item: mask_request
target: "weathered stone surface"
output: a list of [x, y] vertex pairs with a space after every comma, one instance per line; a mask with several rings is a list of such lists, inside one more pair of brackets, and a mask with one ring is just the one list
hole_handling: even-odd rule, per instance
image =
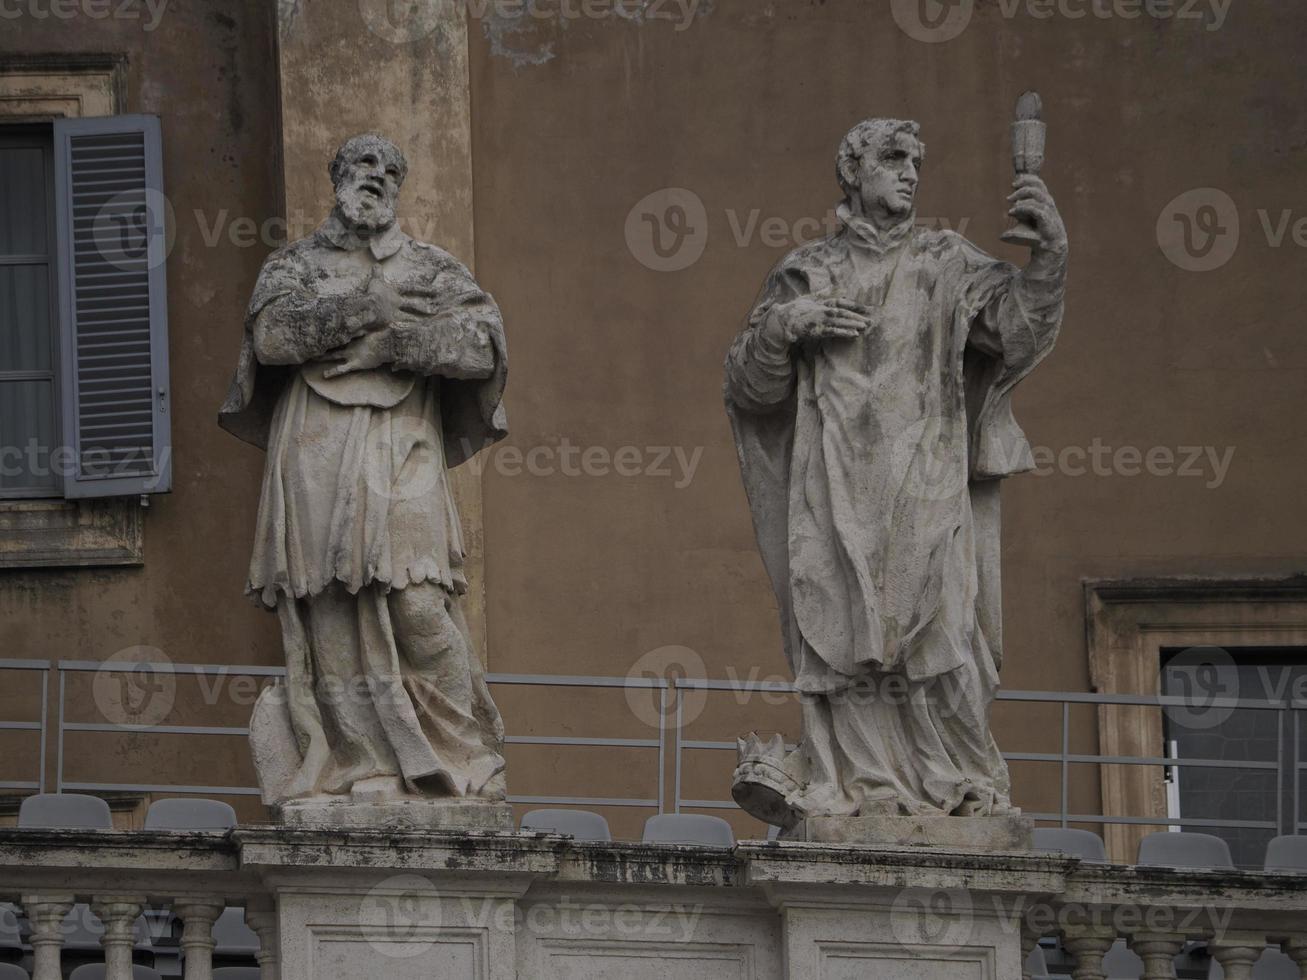
[[[452, 254], [408, 237], [397, 224], [396, 204], [409, 164], [389, 140], [369, 134], [345, 141], [328, 168], [337, 203], [318, 231], [273, 253], [262, 268], [250, 302], [240, 363], [219, 420], [225, 428], [268, 452], [246, 591], [278, 614], [287, 664], [287, 680], [261, 695], [250, 730], [263, 799], [297, 822], [309, 813], [336, 825], [363, 826], [369, 820], [409, 826], [502, 827], [497, 810], [413, 809], [399, 804], [428, 800], [505, 800], [503, 727], [467, 630], [459, 599], [467, 591], [464, 540], [447, 472], [505, 435], [506, 344], [499, 309]], [[341, 807], [359, 806], [348, 818]]]
[[843, 841], [863, 830], [874, 840], [901, 834], [877, 818], [1005, 817], [1013, 812], [1008, 771], [987, 723], [1002, 661], [999, 573], [999, 484], [1004, 477], [1034, 468], [1031, 450], [1011, 413], [1010, 393], [1053, 347], [1062, 317], [1067, 246], [1065, 229], [1049, 191], [1035, 173], [1043, 152], [1029, 119], [1022, 121], [1011, 213], [1028, 233], [1031, 257], [1024, 271], [995, 260], [953, 231], [916, 227], [914, 206], [924, 148], [915, 122], [872, 118], [853, 127], [840, 147], [836, 166], [843, 192], [838, 232], [794, 250], [776, 266], [726, 360], [725, 396], [759, 544], [780, 607], [786, 653], [802, 698], [803, 741], [792, 752], [754, 737], [742, 740], [732, 795], [752, 815], [785, 828], [812, 818], [855, 818], [863, 822], [819, 825]]
[[840, 844], [856, 844], [861, 843], [1001, 852], [1022, 852], [1032, 850], [1033, 819], [1021, 816], [957, 817], [834, 816], [816, 816], [803, 819], [783, 834], [787, 840]]
[[390, 799], [386, 801], [370, 801], [348, 797], [333, 801], [312, 800], [287, 802], [277, 809], [279, 820], [289, 827], [345, 829], [363, 829], [381, 827], [397, 830], [428, 831], [440, 830], [459, 831], [510, 831], [513, 827], [512, 807], [508, 804], [474, 799]]

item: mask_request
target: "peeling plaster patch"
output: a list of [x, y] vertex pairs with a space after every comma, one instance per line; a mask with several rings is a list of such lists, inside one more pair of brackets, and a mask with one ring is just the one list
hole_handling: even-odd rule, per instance
[[552, 42], [542, 43], [534, 50], [525, 50], [512, 47], [505, 43], [505, 38], [514, 35], [529, 33], [529, 26], [523, 23], [526, 15], [508, 16], [489, 11], [482, 22], [483, 35], [490, 41], [492, 56], [503, 57], [511, 62], [515, 71], [526, 66], [543, 64], [553, 59], [555, 55]]
[[285, 39], [291, 35], [300, 7], [300, 0], [277, 0], [277, 15], [280, 35]]
[[[514, 12], [509, 14], [497, 0], [468, 0], [471, 17], [481, 22], [483, 34], [490, 41], [492, 55], [509, 59], [515, 70], [526, 66], [543, 64], [557, 57], [553, 40], [532, 44], [536, 27], [547, 25], [556, 30], [567, 30], [576, 17], [577, 4], [526, 1], [513, 4]], [[716, 0], [616, 0], [603, 8], [607, 13], [601, 19], [607, 23], [620, 22], [640, 27], [670, 22], [676, 32], [687, 30], [694, 22], [710, 16], [715, 10]]]

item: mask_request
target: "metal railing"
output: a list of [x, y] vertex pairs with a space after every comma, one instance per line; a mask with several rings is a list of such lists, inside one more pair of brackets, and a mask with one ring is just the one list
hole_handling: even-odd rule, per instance
[[[1264, 700], [1224, 698], [1203, 699], [1203, 709], [1279, 711], [1276, 761], [1217, 760], [1147, 756], [1116, 756], [1070, 752], [1072, 705], [1194, 708], [1196, 700], [1174, 696], [1165, 696], [1000, 690], [995, 698], [999, 702], [1060, 704], [1061, 708], [1060, 748], [1052, 753], [1004, 752], [1007, 762], [1058, 763], [1059, 769], [1060, 808], [1055, 812], [1027, 812], [1033, 819], [1066, 827], [1074, 823], [1255, 829], [1294, 834], [1307, 828], [1300, 811], [1302, 774], [1307, 764], [1298, 758], [1301, 735], [1301, 712], [1307, 709], [1307, 699]], [[1252, 770], [1291, 774], [1292, 821], [1286, 828], [1277, 821], [1071, 813], [1069, 799], [1071, 766], [1085, 764]], [[684, 799], [681, 794], [682, 756], [685, 749], [736, 751], [736, 742], [683, 738], [682, 698], [677, 698], [675, 726], [675, 796], [677, 808], [738, 810], [733, 800]], [[673, 685], [676, 689], [742, 693], [782, 693], [798, 696], [792, 683], [677, 678]], [[1277, 814], [1284, 813], [1284, 779], [1277, 779]], [[1284, 752], [1286, 728], [1291, 717], [1293, 733], [1289, 757]]]
[[[1300, 760], [1301, 712], [1307, 709], [1307, 700], [1204, 699], [1204, 708], [1276, 711], [1279, 717], [1276, 761], [1253, 761], [1110, 755], [1071, 752], [1071, 708], [1076, 705], [1193, 708], [1194, 700], [1180, 697], [1004, 690], [997, 695], [998, 702], [1061, 705], [1061, 719], [1057, 752], [1004, 752], [1007, 761], [1058, 765], [1060, 805], [1056, 811], [1030, 813], [1038, 820], [1067, 826], [1074, 823], [1235, 828], [1297, 832], [1307, 829], [1300, 811], [1302, 775], [1307, 763]], [[692, 691], [798, 696], [788, 682], [675, 678], [502, 674], [486, 674], [490, 685], [658, 691], [658, 726], [655, 734], [643, 739], [539, 735], [506, 735], [506, 744], [648, 749], [657, 751], [656, 791], [648, 796], [510, 795], [510, 802], [526, 804], [630, 807], [679, 812], [683, 809], [738, 809], [733, 800], [686, 798], [682, 789], [687, 750], [736, 751], [736, 741], [686, 738], [683, 692]], [[1227, 768], [1292, 774], [1277, 780], [1277, 814], [1283, 814], [1286, 781], [1291, 788], [1292, 828], [1281, 827], [1277, 821], [1075, 813], [1070, 810], [1071, 769], [1078, 765], [1119, 765], [1214, 769]], [[65, 772], [65, 737], [69, 732], [171, 734], [247, 738], [249, 726], [142, 725], [67, 721], [67, 679], [72, 674], [127, 669], [92, 661], [0, 660], [0, 670], [41, 671], [41, 721], [0, 721], [0, 730], [40, 732], [39, 779], [0, 782], [0, 789], [45, 791], [50, 674], [57, 673], [55, 791], [86, 791], [258, 796], [258, 787], [99, 782], [67, 779]], [[161, 674], [200, 676], [245, 676], [268, 679], [284, 676], [284, 668], [249, 666], [151, 663], [148, 668]], [[673, 770], [670, 800], [665, 786], [669, 754]], [[1288, 756], [1283, 752], [1290, 726], [1293, 735]]]

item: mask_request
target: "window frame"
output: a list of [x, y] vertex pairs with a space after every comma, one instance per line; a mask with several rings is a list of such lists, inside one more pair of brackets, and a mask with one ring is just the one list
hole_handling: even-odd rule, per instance
[[[8, 121], [0, 116], [0, 145], [8, 145], [11, 138], [16, 144], [25, 136], [30, 137], [43, 152], [46, 206], [46, 255], [48, 306], [47, 328], [50, 341], [50, 360], [48, 371], [7, 371], [0, 368], [0, 381], [49, 380], [52, 397], [52, 430], [57, 442], [62, 440], [63, 424], [63, 397], [61, 371], [62, 333], [59, 312], [59, 257], [55, 208], [54, 139], [53, 124], [18, 120]], [[54, 486], [46, 488], [0, 488], [0, 501], [65, 499], [64, 475], [56, 469]], [[41, 264], [36, 262], [11, 261], [15, 259], [30, 259], [35, 256], [0, 256], [0, 267]]]

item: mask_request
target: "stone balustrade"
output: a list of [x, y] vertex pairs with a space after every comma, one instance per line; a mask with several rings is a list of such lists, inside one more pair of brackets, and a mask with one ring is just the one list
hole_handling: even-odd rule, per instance
[[1072, 962], [1075, 980], [1103, 980], [1103, 958], [1120, 938], [1143, 960], [1145, 980], [1176, 977], [1172, 960], [1188, 943], [1203, 943], [1231, 980], [1247, 980], [1268, 943], [1292, 958], [1307, 979], [1307, 876], [1283, 873], [1194, 871], [1087, 864], [1051, 854], [984, 854], [939, 848], [854, 847], [806, 843], [742, 842], [732, 849], [629, 843], [587, 843], [547, 834], [476, 833], [455, 835], [245, 827], [227, 833], [0, 830], [0, 900], [19, 904], [29, 921], [35, 980], [61, 978], [61, 921], [74, 903], [86, 903], [102, 921], [107, 980], [131, 978], [132, 924], [144, 906], [170, 908], [183, 924], [180, 940], [186, 980], [211, 978], [212, 925], [224, 906], [243, 906], [262, 943], [261, 976], [289, 980], [366, 976], [411, 980], [435, 976], [484, 980], [598, 979], [649, 980], [896, 977], [1016, 980], [1035, 942], [1055, 936]]

